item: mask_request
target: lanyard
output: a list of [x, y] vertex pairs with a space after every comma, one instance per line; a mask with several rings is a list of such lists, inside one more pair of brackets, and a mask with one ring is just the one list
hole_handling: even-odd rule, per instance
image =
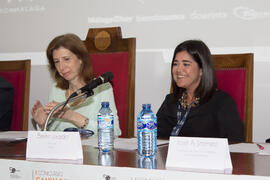
[[179, 99], [177, 107], [177, 122], [176, 126], [173, 129], [171, 133], [171, 136], [178, 136], [184, 124], [189, 113], [194, 102], [193, 102], [188, 106], [186, 111], [183, 117], [181, 119], [181, 113], [182, 115], [181, 108], [181, 104]]

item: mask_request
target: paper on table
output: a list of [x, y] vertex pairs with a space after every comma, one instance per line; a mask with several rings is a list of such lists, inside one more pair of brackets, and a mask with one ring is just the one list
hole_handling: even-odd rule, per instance
[[[137, 138], [116, 138], [114, 141], [114, 147], [115, 149], [128, 150], [136, 150], [137, 148]], [[88, 145], [96, 147], [98, 147], [98, 144], [97, 137], [90, 137], [92, 138], [84, 139], [82, 141], [82, 145]], [[157, 140], [157, 145], [167, 144], [170, 141], [166, 140]]]
[[5, 132], [0, 132], [0, 140], [3, 141], [14, 141], [27, 139], [28, 131], [3, 131]]
[[230, 151], [230, 152], [245, 153], [257, 153], [261, 155], [270, 155], [270, 144], [264, 143], [260, 143], [264, 148], [264, 150], [260, 150], [258, 146], [257, 147], [256, 143], [240, 143], [236, 144], [233, 144], [229, 145]]
[[247, 143], [239, 143], [237, 144], [233, 144], [229, 145], [230, 152], [245, 153], [255, 153], [259, 152], [259, 148], [255, 145], [257, 144]]
[[260, 143], [260, 145], [261, 145], [265, 148], [263, 150], [259, 150], [258, 154], [261, 155], [270, 155], [270, 144], [268, 143]]

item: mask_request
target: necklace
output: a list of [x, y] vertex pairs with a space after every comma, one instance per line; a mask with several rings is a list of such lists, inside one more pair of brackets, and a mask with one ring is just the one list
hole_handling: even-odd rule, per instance
[[[188, 93], [184, 92], [181, 97], [178, 101], [177, 106], [177, 123], [173, 128], [171, 132], [171, 136], [178, 136], [183, 126], [190, 111], [192, 107], [195, 107], [199, 105], [199, 97], [195, 97], [195, 100], [193, 101], [189, 104], [187, 102], [187, 94]], [[182, 113], [181, 109], [185, 110], [185, 113], [182, 117]]]
[[[180, 100], [181, 108], [185, 110], [189, 105], [187, 102], [187, 92], [184, 92], [181, 97]], [[191, 102], [191, 107], [195, 107], [199, 105], [199, 102], [200, 98], [199, 97], [195, 97], [195, 100]]]

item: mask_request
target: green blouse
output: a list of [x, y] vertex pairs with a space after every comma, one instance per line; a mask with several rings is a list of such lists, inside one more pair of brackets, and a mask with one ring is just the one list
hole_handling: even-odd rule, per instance
[[[70, 109], [81, 114], [89, 119], [89, 121], [88, 126], [84, 129], [89, 129], [93, 131], [94, 131], [95, 135], [97, 135], [97, 116], [98, 112], [101, 107], [101, 102], [106, 101], [110, 102], [110, 106], [109, 106], [112, 111], [114, 115], [114, 134], [115, 136], [119, 136], [121, 135], [121, 131], [119, 126], [119, 122], [117, 114], [117, 110], [115, 105], [113, 91], [112, 87], [110, 83], [106, 83], [101, 85], [94, 89], [93, 88], [94, 95], [93, 95], [89, 97], [82, 103], [76, 106], [71, 106]], [[50, 131], [62, 131], [66, 128], [72, 127], [76, 127], [74, 124], [64, 119], [56, 118], [51, 119], [47, 128]], [[53, 100], [57, 102], [62, 102], [66, 101], [65, 92], [66, 91], [56, 87], [56, 83], [54, 83], [49, 97], [49, 102], [53, 101]]]

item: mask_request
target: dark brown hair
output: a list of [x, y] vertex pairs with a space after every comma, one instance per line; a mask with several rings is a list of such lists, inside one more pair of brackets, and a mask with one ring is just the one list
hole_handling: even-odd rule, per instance
[[55, 79], [58, 87], [62, 89], [67, 89], [69, 88], [69, 84], [67, 80], [66, 80], [61, 76], [60, 75], [56, 69], [53, 58], [53, 51], [58, 49], [61, 47], [65, 48], [72, 52], [72, 53], [76, 55], [76, 57], [82, 61], [82, 65], [81, 72], [79, 72], [79, 75], [82, 80], [86, 83], [90, 82], [94, 77], [91, 63], [89, 54], [84, 44], [78, 36], [74, 34], [66, 34], [55, 37], [49, 44], [46, 53], [47, 53], [47, 57], [49, 62], [49, 67], [54, 76]]
[[199, 68], [203, 69], [202, 70], [202, 75], [201, 80], [199, 85], [196, 89], [194, 93], [195, 97], [200, 97], [200, 104], [202, 104], [206, 102], [210, 99], [217, 87], [217, 85], [214, 67], [213, 68], [213, 63], [212, 56], [209, 49], [206, 45], [205, 43], [200, 40], [187, 40], [178, 45], [175, 49], [172, 62], [171, 68], [171, 72], [172, 84], [173, 88], [174, 100], [178, 100], [182, 94], [185, 90], [186, 89], [178, 87], [174, 79], [173, 78], [172, 72], [173, 64], [176, 54], [180, 52], [184, 51], [188, 52], [191, 57], [198, 63]]

